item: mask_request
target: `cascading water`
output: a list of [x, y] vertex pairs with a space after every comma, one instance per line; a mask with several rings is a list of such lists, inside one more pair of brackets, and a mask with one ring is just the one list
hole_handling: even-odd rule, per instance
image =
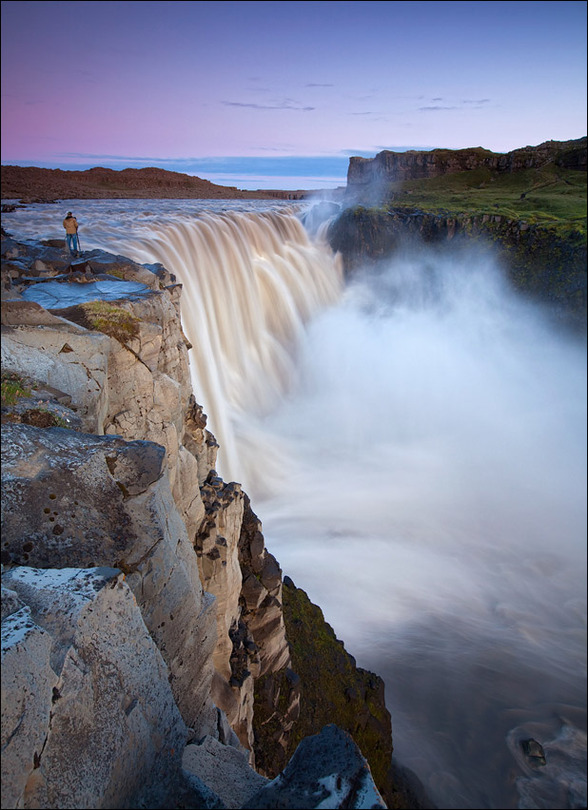
[[172, 270], [183, 284], [182, 313], [184, 329], [194, 349], [190, 354], [194, 390], [198, 392], [220, 445], [219, 470], [225, 477], [242, 481], [254, 477], [258, 485], [272, 476], [251, 464], [247, 453], [239, 452], [236, 446], [237, 436], [245, 437], [251, 417], [260, 417], [274, 409], [289, 391], [296, 377], [296, 356], [305, 325], [312, 316], [338, 299], [342, 283], [340, 262], [321, 246], [310, 241], [299, 219], [292, 214], [268, 211], [261, 214], [234, 213], [212, 216], [204, 214], [198, 218], [154, 228], [148, 240], [129, 240], [129, 249], [134, 258], [148, 262], [156, 260]]
[[[195, 393], [220, 444], [222, 475], [242, 481], [263, 524], [266, 543], [286, 573], [316, 601], [359, 664], [384, 676], [397, 758], [418, 775], [439, 808], [506, 807], [574, 808], [586, 805], [586, 352], [584, 343], [559, 333], [538, 309], [513, 295], [490, 254], [422, 252], [399, 257], [377, 273], [365, 274], [343, 289], [339, 264], [324, 244], [308, 237], [294, 213], [285, 206], [239, 206], [161, 201], [79, 202], [69, 206], [92, 233], [82, 237], [84, 249], [99, 247], [145, 262], [160, 261], [183, 282], [182, 310], [185, 330], [191, 342]], [[61, 224], [52, 206], [36, 206], [15, 213], [5, 227], [18, 237], [53, 238]], [[538, 739], [546, 750], [547, 766], [533, 770], [519, 745], [526, 737]]]

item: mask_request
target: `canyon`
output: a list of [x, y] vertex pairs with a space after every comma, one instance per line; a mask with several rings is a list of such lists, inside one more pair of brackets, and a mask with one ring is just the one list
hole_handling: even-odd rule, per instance
[[[190, 379], [187, 357], [191, 346], [182, 328], [183, 287], [163, 264], [144, 264], [100, 250], [86, 251], [78, 261], [66, 256], [63, 240], [19, 241], [2, 232], [3, 667], [3, 806], [232, 807], [294, 806], [429, 807], [391, 767], [392, 737], [382, 678], [358, 666], [321, 614], [266, 547], [262, 524], [243, 486], [217, 473], [218, 444]], [[545, 305], [556, 319], [585, 329], [586, 297], [585, 227], [578, 218], [565, 227], [490, 203], [490, 211], [446, 206], [446, 188], [436, 192], [443, 205], [432, 205], [424, 184], [465, 175], [484, 185], [500, 175], [518, 181], [521, 172], [565, 172], [568, 184], [585, 174], [585, 139], [560, 146], [552, 142], [499, 157], [484, 150], [449, 150], [351, 160], [345, 201], [324, 204], [333, 216], [326, 235], [333, 250], [341, 255], [348, 282], [364, 267], [377, 268], [410, 245], [432, 245], [439, 251], [474, 245], [498, 252], [516, 289]], [[198, 185], [159, 170], [93, 170], [89, 173], [14, 172], [3, 166], [3, 197], [16, 207], [61, 198], [238, 198], [258, 194]], [[30, 290], [59, 288], [54, 304], [35, 304]], [[5, 386], [18, 392], [11, 405], [4, 401]], [[526, 206], [529, 197], [514, 183], [515, 195]]]

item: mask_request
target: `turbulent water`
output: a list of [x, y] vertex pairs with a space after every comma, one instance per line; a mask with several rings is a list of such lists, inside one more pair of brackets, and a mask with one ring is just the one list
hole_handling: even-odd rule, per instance
[[[411, 250], [376, 273], [359, 274], [353, 283], [343, 284], [340, 264], [320, 238], [308, 236], [298, 213], [286, 204], [182, 201], [74, 201], [70, 205], [81, 224], [82, 249], [103, 248], [145, 262], [160, 261], [183, 282], [182, 310], [185, 330], [193, 346], [191, 361], [195, 392], [221, 445], [219, 468], [224, 477], [242, 481], [262, 522], [267, 545], [290, 577], [319, 605], [358, 663], [385, 677], [397, 761], [415, 772], [439, 808], [585, 808], [586, 802], [586, 344], [558, 331], [540, 310], [512, 294], [492, 255], [461, 249], [448, 253]], [[4, 227], [19, 238], [56, 238], [67, 206], [38, 205], [4, 216]], [[520, 741], [531, 738], [542, 743], [548, 764], [534, 769], [524, 757]]]

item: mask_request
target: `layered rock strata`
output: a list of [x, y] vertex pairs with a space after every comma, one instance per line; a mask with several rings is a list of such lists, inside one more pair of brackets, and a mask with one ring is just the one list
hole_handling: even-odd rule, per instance
[[360, 202], [369, 189], [384, 191], [386, 184], [400, 181], [438, 177], [446, 174], [483, 168], [501, 172], [510, 172], [541, 167], [550, 161], [567, 168], [586, 170], [586, 138], [566, 142], [549, 141], [534, 147], [529, 146], [506, 153], [495, 153], [481, 147], [455, 150], [447, 149], [435, 149], [428, 151], [411, 150], [404, 152], [382, 151], [373, 158], [351, 157], [348, 168], [346, 197]]

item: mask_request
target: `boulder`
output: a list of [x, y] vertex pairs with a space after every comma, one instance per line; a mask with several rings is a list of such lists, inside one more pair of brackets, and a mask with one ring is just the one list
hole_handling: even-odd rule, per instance
[[284, 770], [244, 804], [244, 808], [260, 810], [274, 808], [301, 810], [308, 808], [382, 808], [386, 807], [373, 781], [369, 767], [350, 735], [331, 723], [324, 727], [320, 733], [304, 739]]
[[225, 745], [207, 735], [199, 744], [190, 744], [184, 749], [183, 766], [186, 771], [195, 775], [220, 797], [224, 808], [240, 808], [269, 781], [249, 767], [247, 753]]
[[23, 567], [4, 573], [3, 580], [24, 604], [2, 622], [2, 771], [2, 807], [91, 808], [166, 807], [180, 779], [182, 752], [188, 735], [169, 686], [169, 672], [144, 623], [136, 601], [121, 572], [112, 568], [45, 570]]

